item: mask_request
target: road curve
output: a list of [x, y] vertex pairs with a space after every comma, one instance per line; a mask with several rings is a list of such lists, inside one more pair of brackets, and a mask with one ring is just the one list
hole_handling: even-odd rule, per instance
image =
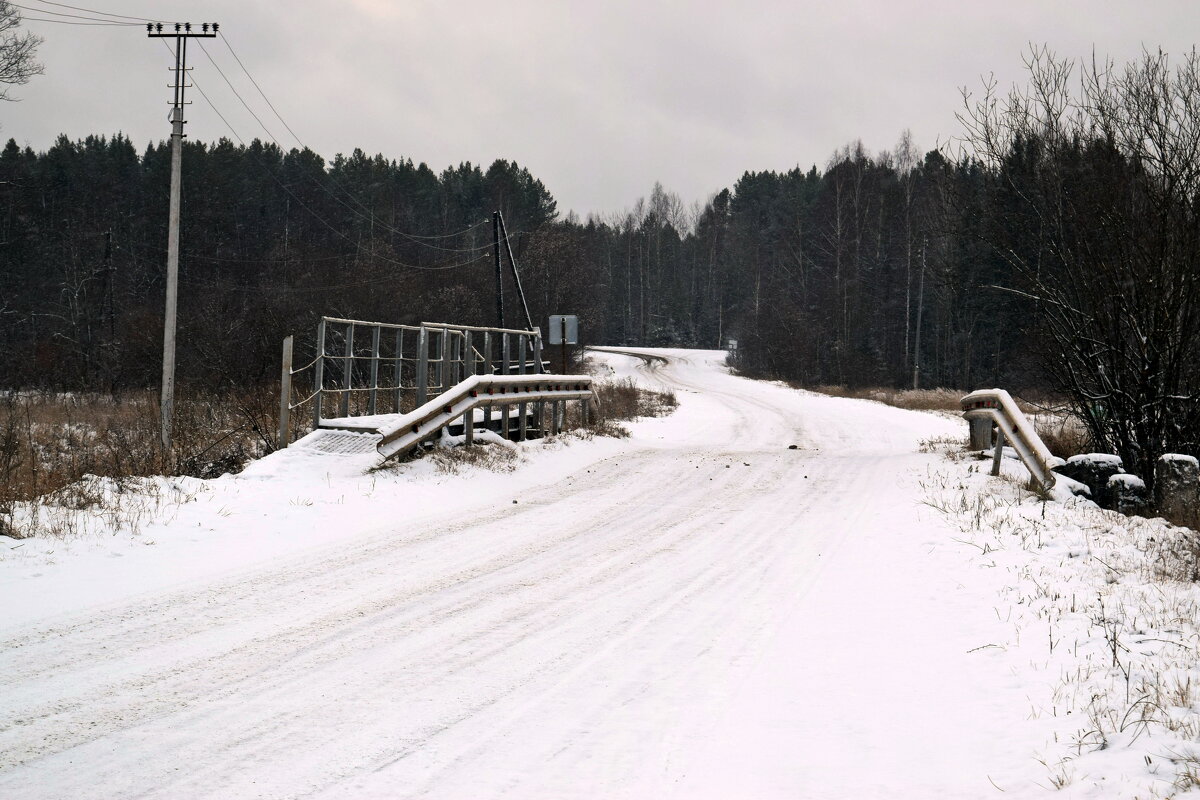
[[[730, 376], [712, 351], [637, 352], [643, 382], [674, 391], [681, 401], [677, 414], [639, 427], [640, 447], [537, 490], [531, 503], [461, 508], [384, 535], [349, 536], [342, 547], [307, 551], [199, 585], [182, 586], [6, 632], [0, 645], [6, 685], [0, 698], [0, 796], [7, 798], [430, 797], [687, 797], [706, 793], [695, 781], [707, 761], [731, 758], [737, 749], [719, 735], [747, 690], [772, 670], [794, 671], [778, 646], [790, 625], [813, 610], [813, 587], [830, 561], [856, 557], [855, 534], [918, 514], [910, 483], [897, 478], [924, 467], [919, 441], [963, 426], [874, 404], [836, 400]], [[752, 765], [763, 796], [803, 790], [802, 760], [790, 756]], [[802, 742], [831, 725], [798, 711], [778, 734]], [[734, 767], [730, 787], [750, 786]], [[776, 680], [769, 692], [797, 692]]]

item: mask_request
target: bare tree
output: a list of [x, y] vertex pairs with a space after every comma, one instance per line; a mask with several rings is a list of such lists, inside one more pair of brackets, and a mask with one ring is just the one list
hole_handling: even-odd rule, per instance
[[963, 121], [972, 153], [990, 167], [994, 176], [988, 238], [1012, 268], [1015, 279], [1006, 289], [1028, 298], [1039, 322], [1048, 374], [1069, 394], [1098, 446], [1119, 453], [1130, 467], [1152, 482], [1154, 460], [1165, 451], [1200, 451], [1200, 159], [1200, 59], [1194, 49], [1173, 68], [1164, 52], [1145, 53], [1141, 59], [1118, 70], [1111, 62], [1080, 64], [1035, 47], [1026, 61], [1031, 83], [1002, 97], [991, 80], [977, 100], [964, 93]]
[[[33, 76], [42, 74], [43, 66], [35, 60], [36, 50], [42, 41], [41, 37], [27, 31], [23, 32], [19, 31], [22, 20], [20, 13], [8, 0], [0, 0], [0, 86], [25, 85]], [[6, 87], [0, 90], [0, 100], [12, 100]]]

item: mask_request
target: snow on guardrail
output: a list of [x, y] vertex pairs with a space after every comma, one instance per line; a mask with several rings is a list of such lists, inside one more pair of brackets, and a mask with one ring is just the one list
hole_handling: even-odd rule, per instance
[[[1011, 445], [1030, 473], [1034, 481], [1044, 490], [1052, 488], [1055, 482], [1054, 467], [1060, 466], [1065, 462], [1051, 454], [1023, 413], [1019, 409], [1007, 391], [1000, 389], [988, 389], [974, 391], [962, 398], [960, 402], [966, 419], [971, 423], [971, 449], [976, 450], [993, 449], [995, 459], [992, 474], [998, 474], [999, 460], [1006, 441]], [[991, 423], [995, 424], [999, 434], [993, 448], [990, 438]]]
[[469, 377], [435, 398], [406, 414], [387, 416], [368, 426], [356, 420], [322, 420], [323, 427], [363, 430], [369, 430], [382, 436], [377, 447], [380, 456], [389, 458], [406, 452], [460, 418], [464, 419], [464, 431], [469, 443], [473, 434], [473, 412], [477, 407], [504, 406], [542, 401], [554, 403], [552, 427], [556, 433], [561, 419], [560, 402], [570, 400], [590, 401], [595, 399], [591, 376], [536, 374], [531, 375], [478, 375]]

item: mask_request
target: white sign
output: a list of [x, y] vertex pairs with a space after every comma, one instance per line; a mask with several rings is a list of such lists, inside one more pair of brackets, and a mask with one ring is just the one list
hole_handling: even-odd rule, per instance
[[578, 317], [574, 315], [551, 315], [549, 319], [549, 344], [556, 345], [578, 343]]

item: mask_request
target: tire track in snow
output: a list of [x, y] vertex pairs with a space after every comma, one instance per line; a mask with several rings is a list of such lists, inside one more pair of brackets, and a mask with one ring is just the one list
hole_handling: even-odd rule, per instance
[[[31, 629], [4, 642], [24, 668], [0, 702], [0, 789], [6, 797], [103, 796], [353, 795], [358, 790], [429, 796], [467, 796], [483, 766], [503, 767], [516, 742], [537, 730], [527, 749], [555, 767], [540, 779], [559, 792], [579, 770], [579, 749], [595, 746], [632, 771], [653, 752], [672, 752], [686, 739], [686, 725], [646, 752], [647, 715], [688, 718], [688, 700], [729, 679], [757, 650], [801, 588], [815, 553], [841, 536], [848, 519], [842, 491], [878, 473], [862, 460], [825, 458], [782, 449], [803, 430], [794, 414], [756, 392], [725, 389], [738, 379], [703, 381], [686, 357], [650, 369], [654, 379], [719, 407], [723, 422], [685, 442], [617, 457], [543, 490], [539, 501], [416, 521], [403, 533], [385, 531], [211, 583], [148, 597]], [[674, 676], [654, 674], [657, 653], [689, 654]], [[605, 740], [604, 719], [627, 718], [632, 733], [628, 742]], [[573, 704], [578, 713], [564, 718], [549, 707]], [[594, 787], [620, 778], [593, 771]]]

